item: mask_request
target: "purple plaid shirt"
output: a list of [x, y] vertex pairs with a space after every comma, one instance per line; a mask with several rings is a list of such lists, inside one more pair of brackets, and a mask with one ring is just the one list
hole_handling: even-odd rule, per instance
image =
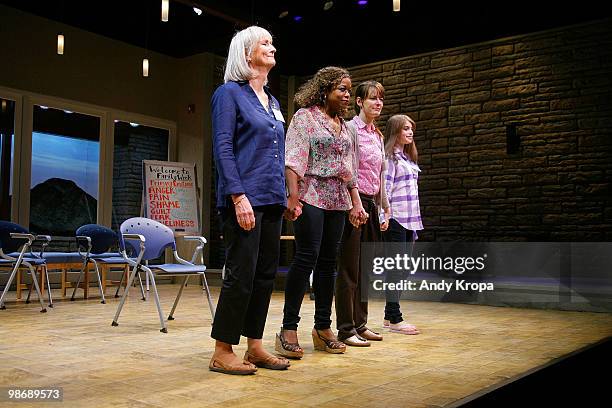
[[417, 164], [413, 162], [400, 150], [394, 150], [394, 156], [388, 159], [386, 175], [386, 190], [391, 209], [391, 217], [406, 229], [414, 231], [422, 230], [423, 226], [420, 212], [418, 192], [418, 173], [421, 171]]

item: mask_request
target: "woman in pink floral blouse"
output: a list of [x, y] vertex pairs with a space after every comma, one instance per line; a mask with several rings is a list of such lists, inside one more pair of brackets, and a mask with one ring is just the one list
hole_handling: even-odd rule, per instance
[[298, 345], [297, 332], [301, 304], [308, 286], [309, 276], [313, 272], [313, 287], [315, 295], [315, 324], [312, 334], [315, 349], [333, 353], [344, 353], [346, 346], [336, 338], [331, 328], [331, 313], [336, 275], [336, 259], [344, 225], [345, 212], [352, 207], [349, 189], [354, 187], [354, 149], [351, 137], [342, 118], [348, 107], [351, 89], [351, 80], [347, 70], [336, 67], [327, 67], [318, 71], [312, 79], [302, 86], [295, 96], [295, 103], [301, 107], [294, 115], [287, 132], [285, 156], [286, 178], [288, 193], [287, 217], [295, 221], [294, 225], [296, 245], [296, 253], [286, 280], [283, 326], [276, 340], [276, 351], [285, 357], [298, 358], [303, 357], [303, 349]]

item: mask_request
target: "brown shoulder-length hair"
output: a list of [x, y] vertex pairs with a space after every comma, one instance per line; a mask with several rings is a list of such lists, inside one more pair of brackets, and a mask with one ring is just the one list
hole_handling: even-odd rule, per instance
[[[407, 123], [411, 123], [413, 131], [416, 130], [416, 122], [407, 115], [397, 114], [399, 115], [394, 115], [388, 119], [385, 129], [385, 137], [386, 141], [385, 146], [385, 153], [388, 158], [393, 158], [393, 150], [401, 131]], [[404, 152], [414, 163], [418, 163], [418, 154], [416, 144], [413, 138], [413, 143], [404, 145]]]
[[371, 80], [360, 83], [354, 90], [354, 108], [357, 115], [359, 115], [361, 109], [357, 103], [357, 98], [360, 98], [362, 101], [367, 98], [371, 96], [377, 96], [384, 99], [384, 93], [385, 91], [383, 85], [376, 81]]
[[297, 105], [301, 108], [305, 108], [313, 106], [324, 106], [326, 97], [331, 91], [339, 85], [344, 78], [350, 78], [350, 74], [345, 68], [330, 66], [320, 69], [311, 79], [301, 86], [295, 95], [294, 100]]
[[[371, 80], [360, 83], [355, 89], [354, 92], [354, 108], [356, 115], [360, 114], [361, 109], [357, 103], [357, 98], [360, 98], [362, 101], [372, 96], [377, 96], [384, 99], [384, 89], [383, 85], [376, 81]], [[378, 134], [383, 141], [384, 137], [382, 133], [378, 128], [374, 122], [375, 129]]]

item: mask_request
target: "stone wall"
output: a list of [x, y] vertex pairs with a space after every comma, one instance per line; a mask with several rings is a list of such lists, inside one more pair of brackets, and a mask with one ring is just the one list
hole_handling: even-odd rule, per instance
[[610, 179], [612, 175], [612, 23], [608, 20], [515, 37], [349, 68], [355, 86], [361, 81], [371, 79], [380, 81], [386, 88], [385, 105], [379, 124], [381, 128], [392, 114], [405, 113], [417, 122], [415, 139], [419, 152], [421, 209], [424, 216], [425, 231], [420, 235], [423, 240], [509, 240], [554, 241], [608, 241], [612, 239], [612, 199], [610, 195]]
[[113, 199], [112, 226], [113, 230], [118, 231], [121, 224], [130, 217], [141, 217], [143, 178], [143, 160], [156, 160], [163, 161], [168, 159], [168, 136], [166, 131], [145, 127], [131, 131], [128, 125], [122, 123], [120, 127], [116, 126], [113, 167]]

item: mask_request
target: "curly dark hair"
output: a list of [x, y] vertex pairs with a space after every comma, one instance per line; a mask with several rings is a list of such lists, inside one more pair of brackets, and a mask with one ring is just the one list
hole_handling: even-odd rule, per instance
[[310, 107], [315, 105], [324, 107], [326, 95], [334, 89], [345, 78], [350, 78], [350, 74], [345, 68], [330, 66], [320, 69], [311, 79], [301, 86], [295, 95], [294, 101], [299, 107], [304, 108]]

